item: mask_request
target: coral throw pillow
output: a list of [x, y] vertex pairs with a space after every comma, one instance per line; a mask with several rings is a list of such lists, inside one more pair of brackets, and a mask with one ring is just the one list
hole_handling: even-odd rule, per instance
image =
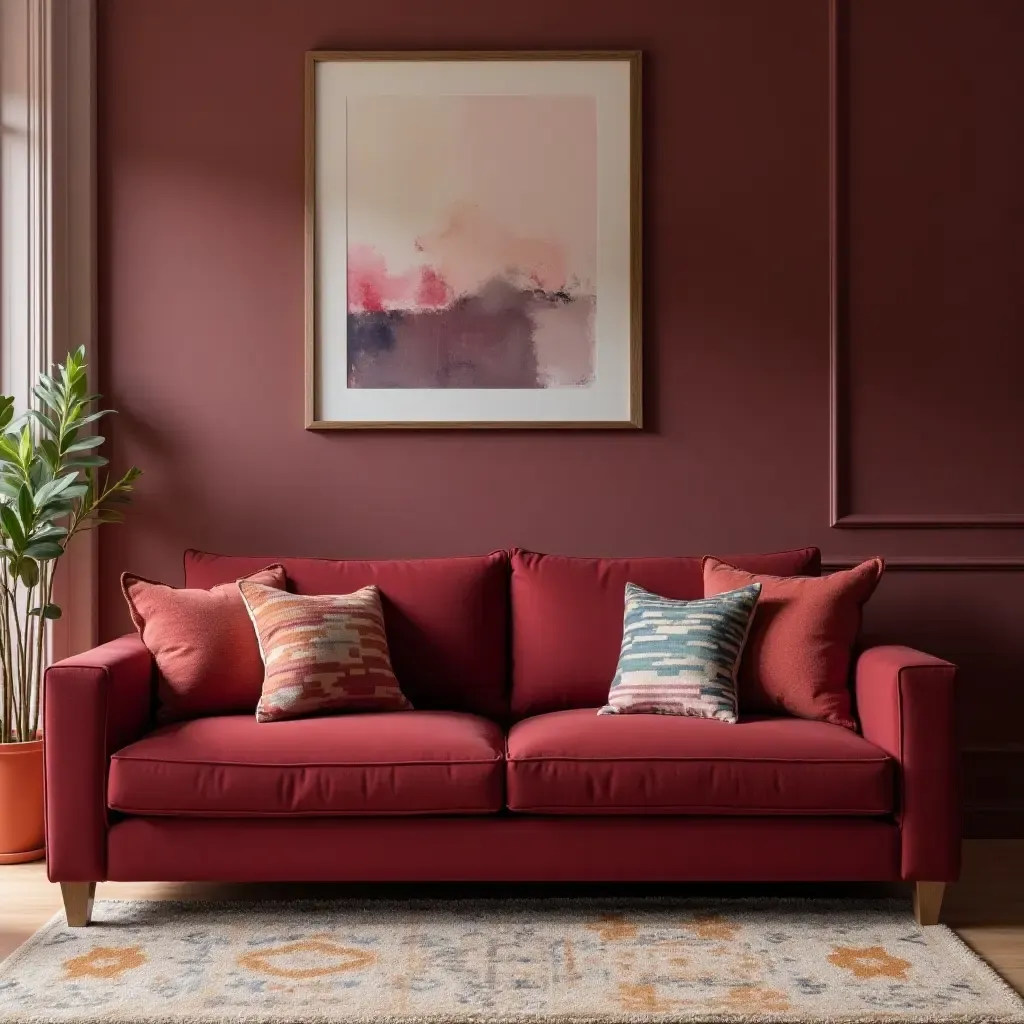
[[871, 559], [850, 570], [836, 572], [821, 578], [754, 575], [709, 556], [703, 562], [705, 595], [711, 596], [757, 582], [763, 586], [739, 673], [739, 705], [741, 713], [783, 710], [798, 717], [820, 720], [856, 730], [849, 685], [850, 654], [861, 624], [862, 608], [879, 583], [885, 564], [881, 558]]
[[391, 666], [379, 590], [373, 584], [348, 595], [295, 595], [284, 593], [251, 580], [240, 580], [237, 585], [255, 627], [266, 674], [256, 714], [260, 723], [327, 713], [412, 710], [412, 705], [403, 694]]
[[[259, 700], [264, 672], [257, 639], [236, 583], [221, 584], [209, 590], [176, 588], [124, 572], [120, 582], [134, 624], [158, 668], [158, 720], [168, 722], [213, 715], [252, 711]], [[275, 563], [245, 578], [267, 588], [283, 590], [287, 582], [284, 567]]]
[[735, 724], [737, 720], [736, 674], [762, 586], [756, 583], [713, 597], [688, 601], [663, 598], [629, 582], [625, 589], [624, 629], [620, 658], [606, 706], [597, 711], [599, 715], [645, 713], [702, 717]]

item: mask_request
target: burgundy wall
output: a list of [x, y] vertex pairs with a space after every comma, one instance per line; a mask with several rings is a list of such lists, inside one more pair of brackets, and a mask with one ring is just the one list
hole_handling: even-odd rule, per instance
[[[337, 556], [417, 556], [472, 552], [517, 545], [570, 553], [647, 553], [760, 550], [815, 543], [829, 556], [1024, 556], [1021, 530], [829, 530], [828, 38], [825, 0], [523, 0], [506, 6], [469, 0], [99, 0], [100, 355], [104, 390], [123, 414], [112, 429], [114, 465], [137, 463], [146, 471], [127, 524], [102, 533], [100, 623], [105, 636], [129, 628], [116, 583], [123, 568], [179, 583], [182, 548]], [[538, 48], [641, 48], [645, 55], [645, 431], [641, 433], [428, 432], [315, 434], [303, 431], [303, 51], [314, 48]], [[1024, 160], [1016, 119], [1024, 96], [1024, 3], [1007, 0], [860, 0], [843, 18], [843, 164], [850, 229], [844, 255], [846, 360], [840, 380], [850, 427], [840, 453], [853, 513], [1024, 512], [1021, 312]], [[959, 570], [896, 570], [885, 580], [868, 617], [871, 636], [922, 645], [963, 665], [963, 730], [976, 828], [1006, 829], [1024, 761], [1024, 578], [1019, 572]]]

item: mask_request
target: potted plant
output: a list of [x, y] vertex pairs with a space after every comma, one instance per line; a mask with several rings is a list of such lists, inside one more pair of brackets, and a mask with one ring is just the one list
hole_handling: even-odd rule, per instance
[[108, 461], [97, 453], [105, 438], [87, 429], [112, 410], [93, 411], [99, 395], [89, 394], [84, 348], [80, 348], [57, 366], [57, 375], [41, 374], [34, 393], [40, 405], [15, 420], [13, 398], [0, 395], [0, 864], [38, 859], [44, 852], [42, 789], [43, 783], [43, 743], [39, 733], [47, 622], [60, 618], [61, 610], [52, 600], [54, 572], [69, 543], [81, 531], [122, 518], [116, 506], [126, 503], [140, 470], [133, 468], [112, 482], [102, 469]]

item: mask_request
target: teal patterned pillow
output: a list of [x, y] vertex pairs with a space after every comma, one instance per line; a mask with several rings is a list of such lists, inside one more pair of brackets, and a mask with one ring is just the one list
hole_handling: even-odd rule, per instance
[[623, 639], [617, 671], [611, 686], [608, 704], [598, 714], [652, 713], [710, 718], [732, 723], [737, 721], [737, 671], [761, 590], [760, 582], [712, 597], [688, 601], [663, 598], [631, 583], [626, 583]]

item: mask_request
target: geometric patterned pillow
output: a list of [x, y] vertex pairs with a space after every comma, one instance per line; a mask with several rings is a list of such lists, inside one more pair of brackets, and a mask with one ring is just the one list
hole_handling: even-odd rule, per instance
[[626, 586], [623, 637], [618, 666], [610, 691], [608, 704], [599, 710], [598, 715], [647, 713], [701, 717], [732, 723], [737, 721], [737, 672], [761, 589], [757, 583], [710, 598], [686, 601], [666, 599], [629, 582]]
[[327, 713], [411, 710], [412, 705], [402, 693], [391, 666], [378, 587], [369, 585], [350, 595], [296, 595], [241, 579], [237, 584], [256, 630], [265, 670], [263, 688], [256, 715], [260, 723]]

